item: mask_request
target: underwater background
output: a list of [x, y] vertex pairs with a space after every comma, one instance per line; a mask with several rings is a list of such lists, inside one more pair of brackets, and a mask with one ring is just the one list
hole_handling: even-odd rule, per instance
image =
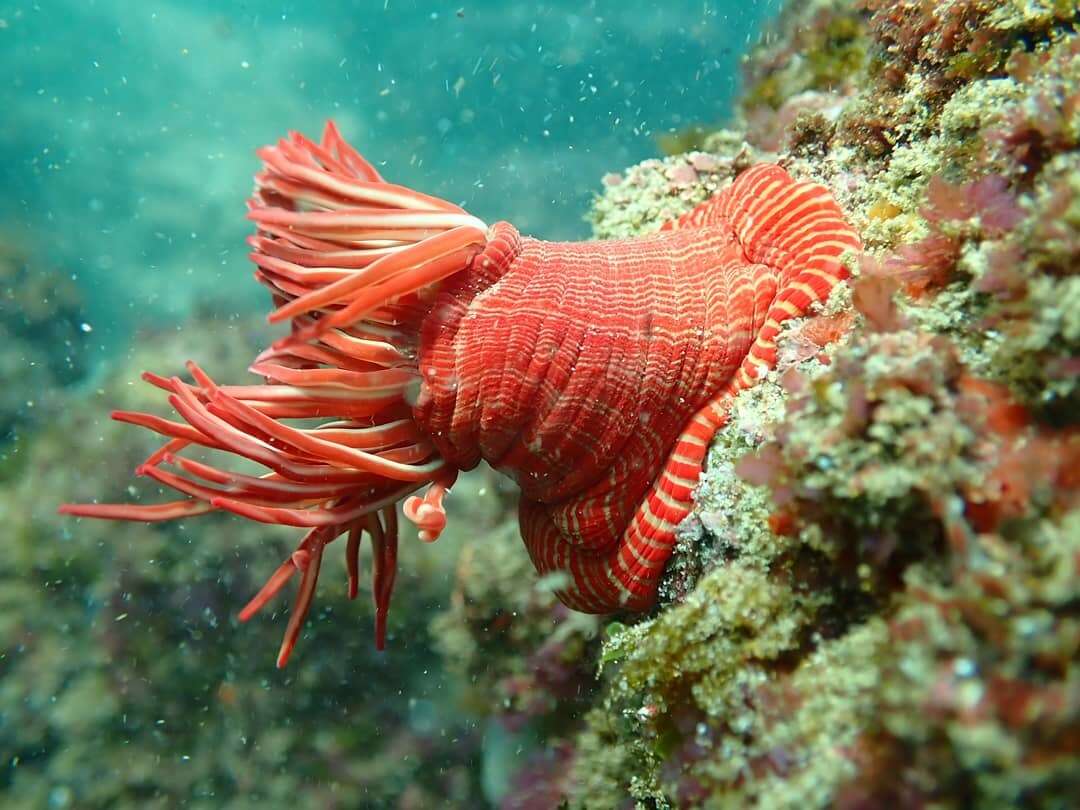
[[43, 260], [69, 268], [86, 292], [87, 320], [95, 330], [90, 354], [124, 349], [131, 330], [142, 323], [180, 318], [196, 306], [225, 306], [229, 311], [260, 311], [267, 303], [251, 282], [243, 237], [251, 230], [243, 215], [257, 161], [253, 151], [294, 129], [317, 135], [327, 117], [335, 119], [346, 138], [396, 182], [457, 202], [487, 222], [509, 219], [523, 231], [553, 239], [585, 237], [585, 208], [602, 175], [656, 153], [656, 137], [724, 117], [738, 82], [739, 57], [757, 37], [760, 22], [776, 10], [779, 0], [743, 4], [703, 3], [475, 3], [464, 5], [374, 0], [369, 3], [269, 4], [104, 2], [16, 4], [4, 7], [0, 64], [5, 74], [0, 179], [6, 189], [0, 213], [15, 238], [33, 244]]
[[[20, 808], [145, 807], [801, 807], [1073, 807], [1080, 785], [1080, 17], [1075, 0], [841, 0], [654, 3], [649, 2], [232, 4], [99, 2], [0, 3], [0, 506], [0, 806]], [[190, 357], [234, 381], [272, 336], [244, 242], [256, 149], [294, 129], [316, 136], [327, 118], [388, 178], [548, 239], [614, 238], [648, 232], [707, 198], [752, 162], [782, 159], [792, 174], [828, 185], [867, 247], [822, 313], [795, 320], [779, 339], [780, 366], [736, 400], [730, 421], [718, 434], [656, 609], [645, 616], [588, 617], [565, 609], [535, 574], [518, 536], [513, 486], [482, 468], [455, 485], [445, 535], [430, 547], [405, 532], [386, 652], [375, 653], [368, 591], [349, 603], [339, 554], [329, 555], [316, 604], [289, 667], [274, 669], [288, 598], [241, 627], [235, 615], [295, 544], [295, 531], [218, 516], [153, 525], [76, 520], [55, 515], [60, 501], [161, 501], [161, 491], [130, 474], [158, 442], [107, 417], [109, 409], [169, 411], [139, 373], [179, 374]]]

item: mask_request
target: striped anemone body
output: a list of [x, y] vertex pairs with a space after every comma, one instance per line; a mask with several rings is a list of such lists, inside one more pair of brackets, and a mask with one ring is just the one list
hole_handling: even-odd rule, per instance
[[[501, 222], [494, 227], [495, 248], [481, 253], [473, 263], [486, 276], [480, 284], [466, 272], [443, 289], [424, 325], [419, 365], [422, 383], [414, 418], [450, 465], [467, 470], [483, 460], [519, 483], [523, 538], [539, 571], [566, 570], [571, 580], [560, 596], [573, 607], [605, 613], [629, 601], [626, 593], [612, 584], [627, 574], [612, 555], [688, 420], [731, 380], [764, 322], [776, 285], [776, 272], [765, 265], [750, 265], [729, 227], [718, 225], [670, 231], [638, 239], [585, 243], [554, 243], [519, 237], [513, 226]], [[658, 559], [649, 578], [649, 593], [631, 602], [639, 608], [649, 601], [663, 562]], [[602, 561], [603, 574], [585, 573], [593, 559]], [[661, 541], [669, 548], [674, 535], [667, 531]]]
[[[295, 134], [259, 152], [264, 161], [248, 213], [259, 229], [250, 240], [257, 279], [271, 291], [276, 307], [269, 320], [292, 325], [251, 367], [265, 383], [223, 387], [191, 363], [192, 382], [145, 375], [165, 392], [182, 421], [126, 411], [113, 416], [163, 434], [168, 441], [136, 470], [183, 493], [184, 499], [160, 505], [98, 504], [64, 505], [64, 513], [108, 519], [165, 520], [223, 509], [257, 521], [305, 527], [305, 537], [240, 615], [246, 620], [277, 594], [298, 571], [302, 579], [278, 661], [283, 666], [294, 646], [314, 594], [324, 547], [345, 535], [350, 595], [358, 593], [358, 549], [364, 536], [371, 539], [377, 644], [383, 644], [397, 555], [397, 503], [427, 542], [436, 539], [447, 522], [442, 500], [459, 472], [485, 461], [515, 479], [521, 488], [520, 523], [525, 544], [540, 573], [563, 572], [561, 599], [572, 608], [593, 612], [649, 608], [673, 546], [675, 526], [688, 514], [709, 441], [726, 418], [729, 400], [775, 364], [775, 340], [782, 321], [805, 313], [847, 275], [840, 256], [860, 243], [824, 187], [795, 180], [774, 164], [750, 168], [714, 198], [651, 236], [617, 241], [559, 244], [523, 237], [508, 222], [488, 226], [451, 204], [387, 182], [328, 125], [321, 144]], [[233, 472], [184, 451], [205, 447], [255, 461], [267, 470], [261, 475]]]

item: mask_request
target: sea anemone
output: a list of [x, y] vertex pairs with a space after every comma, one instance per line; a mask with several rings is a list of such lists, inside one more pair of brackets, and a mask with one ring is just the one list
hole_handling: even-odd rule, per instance
[[[521, 488], [520, 523], [527, 549], [539, 572], [564, 577], [558, 595], [569, 607], [596, 613], [649, 607], [674, 542], [674, 528], [688, 513], [709, 440], [726, 419], [728, 401], [774, 364], [779, 326], [824, 298], [847, 273], [839, 257], [861, 245], [825, 187], [795, 180], [776, 165], [748, 169], [722, 192], [652, 236], [590, 243], [552, 243], [524, 237], [508, 222], [488, 226], [451, 203], [389, 183], [328, 124], [320, 144], [296, 133], [265, 149], [248, 214], [259, 230], [250, 240], [257, 278], [273, 295], [272, 323], [289, 322], [291, 329], [250, 366], [263, 385], [221, 386], [195, 363], [187, 365], [194, 383], [147, 374], [184, 421], [125, 411], [113, 416], [163, 434], [169, 440], [137, 470], [188, 497], [161, 505], [87, 504], [61, 507], [69, 515], [143, 521], [165, 520], [224, 510], [261, 522], [306, 528], [306, 536], [239, 616], [249, 619], [301, 571], [299, 592], [277, 661], [283, 666], [296, 642], [314, 594], [324, 547], [345, 534], [350, 596], [357, 593], [361, 536], [372, 538], [377, 647], [383, 647], [397, 556], [397, 502], [425, 541], [434, 541], [447, 523], [443, 500], [459, 472], [485, 461], [515, 479]], [[262, 476], [233, 471], [181, 454], [189, 445], [226, 452], [266, 467]]]

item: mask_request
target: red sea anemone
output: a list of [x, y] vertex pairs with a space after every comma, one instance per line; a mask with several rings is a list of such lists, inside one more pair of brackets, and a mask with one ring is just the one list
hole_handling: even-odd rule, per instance
[[[286, 663], [312, 601], [324, 547], [345, 534], [350, 595], [358, 591], [358, 552], [364, 533], [372, 539], [377, 644], [381, 649], [396, 566], [398, 501], [425, 541], [435, 540], [447, 522], [442, 501], [459, 472], [485, 461], [519, 482], [521, 533], [538, 571], [565, 573], [559, 596], [569, 607], [592, 612], [648, 608], [674, 543], [674, 526], [686, 516], [710, 438], [726, 418], [728, 400], [774, 365], [779, 323], [802, 314], [847, 275], [839, 256], [860, 245], [826, 188], [795, 180], [775, 164], [752, 167], [716, 197], [651, 236], [607, 242], [553, 243], [524, 237], [508, 222], [489, 226], [450, 203], [387, 182], [328, 124], [320, 144], [296, 134], [258, 152], [264, 162], [248, 212], [258, 231], [250, 240], [258, 280], [271, 291], [276, 308], [269, 320], [292, 325], [251, 367], [263, 384], [220, 386], [196, 364], [188, 364], [193, 381], [144, 375], [164, 391], [182, 421], [119, 411], [113, 418], [150, 428], [169, 439], [137, 471], [185, 494], [185, 499], [158, 505], [90, 504], [62, 506], [64, 514], [152, 522], [223, 510], [257, 521], [303, 527], [308, 533], [239, 616], [247, 620], [301, 571], [300, 589], [277, 661]], [[234, 472], [180, 454], [190, 445], [224, 451], [264, 466], [263, 475]]]

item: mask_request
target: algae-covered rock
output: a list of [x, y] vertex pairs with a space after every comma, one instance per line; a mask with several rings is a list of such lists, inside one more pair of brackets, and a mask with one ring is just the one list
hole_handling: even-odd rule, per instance
[[710, 197], [731, 178], [737, 167], [749, 165], [751, 154], [740, 139], [737, 143], [713, 137], [709, 139], [707, 152], [693, 152], [660, 160], [650, 159], [629, 168], [623, 173], [612, 173], [603, 178], [604, 192], [596, 197], [589, 217], [596, 237], [604, 239], [623, 238], [655, 231], [666, 222], [685, 213]]
[[[1080, 658], [1077, 389], [1075, 280], [1080, 254], [1073, 214], [1080, 174], [1076, 121], [1080, 99], [1076, 4], [966, 1], [837, 2], [790, 4], [775, 32], [747, 61], [747, 93], [727, 142], [779, 153], [792, 173], [828, 184], [866, 241], [849, 297], [838, 296], [826, 314], [791, 325], [780, 340], [781, 367], [734, 401], [729, 421], [717, 435], [654, 616], [608, 627], [601, 655], [602, 690], [577, 739], [572, 779], [564, 784], [570, 806], [707, 807], [1066, 807], [1080, 791]], [[637, 204], [629, 188], [625, 200], [605, 194], [597, 222], [614, 221]], [[852, 70], [833, 84], [825, 67], [839, 63]], [[827, 350], [804, 335], [841, 340]]]

